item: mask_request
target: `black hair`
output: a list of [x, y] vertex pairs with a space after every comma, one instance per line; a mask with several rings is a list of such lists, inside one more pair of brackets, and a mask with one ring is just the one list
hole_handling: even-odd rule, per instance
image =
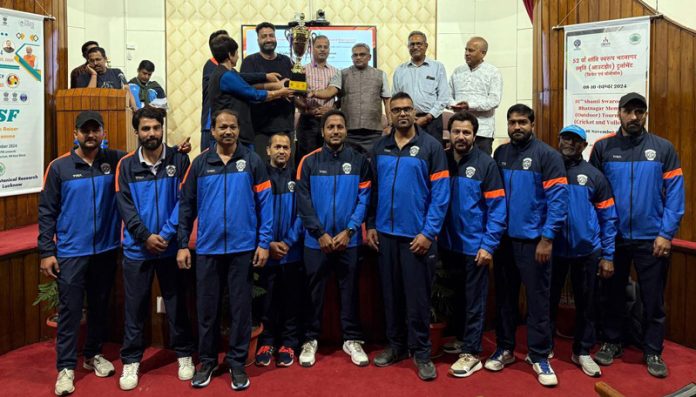
[[390, 101], [392, 101], [400, 99], [409, 99], [413, 104], [413, 100], [412, 97], [408, 94], [402, 91], [401, 91], [392, 95]]
[[99, 45], [97, 41], [95, 41], [91, 40], [84, 43], [81, 48], [81, 52], [86, 59], [87, 55], [88, 47], [94, 45], [98, 47]]
[[272, 143], [273, 138], [276, 136], [287, 138], [290, 144], [291, 150], [292, 148], [292, 139], [290, 135], [288, 133], [284, 132], [275, 132], [270, 136], [266, 146], [270, 148]]
[[320, 125], [320, 129], [323, 131], [325, 124], [329, 117], [336, 115], [343, 117], [344, 123], [346, 122], [346, 118], [345, 113], [340, 110], [336, 109], [330, 109], [330, 110], [323, 114], [321, 118]]
[[140, 119], [145, 118], [153, 119], [157, 120], [160, 124], [164, 125], [164, 119], [166, 116], [166, 111], [163, 109], [157, 108], [150, 106], [146, 106], [142, 108], [137, 110], [133, 114], [132, 120], [132, 124], [133, 128], [137, 131], [140, 123]]
[[88, 58], [89, 54], [96, 52], [99, 52], [102, 56], [102, 57], [106, 58], [106, 53], [104, 48], [100, 47], [93, 47], [87, 51], [86, 57]]
[[272, 23], [268, 22], [264, 22], [257, 24], [255, 30], [257, 34], [258, 34], [261, 29], [265, 28], [269, 28], [273, 30], [274, 31], [276, 30], [275, 26]]
[[209, 38], [208, 42], [212, 53], [212, 41], [217, 37], [223, 35], [229, 36], [228, 32], [225, 30], [217, 30], [210, 35]]
[[155, 67], [154, 63], [148, 60], [142, 60], [139, 65], [137, 69], [138, 70], [144, 70], [151, 73], [155, 71]]
[[222, 35], [217, 37], [212, 41], [211, 46], [211, 51], [213, 56], [218, 63], [221, 63], [227, 60], [231, 54], [235, 54], [238, 49], [238, 45], [236, 41], [232, 38], [226, 35]]
[[478, 130], [479, 126], [476, 116], [466, 110], [462, 110], [455, 113], [450, 117], [448, 123], [447, 130], [451, 132], [451, 129], [454, 121], [469, 121], [472, 125], [474, 134], [476, 134]]
[[507, 112], [506, 118], [509, 119], [511, 114], [515, 113], [519, 114], [528, 118], [530, 122], [534, 122], [535, 118], [534, 111], [528, 106], [524, 104], [519, 104], [519, 103], [510, 107]]
[[238, 113], [230, 109], [226, 109], [224, 108], [216, 111], [212, 114], [211, 119], [211, 129], [216, 127], [216, 120], [219, 115], [223, 114], [227, 114], [233, 116], [234, 116], [238, 123], [239, 118]]

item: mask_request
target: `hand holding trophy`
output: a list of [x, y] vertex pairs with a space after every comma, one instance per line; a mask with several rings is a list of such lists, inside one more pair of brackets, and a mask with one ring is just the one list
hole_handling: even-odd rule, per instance
[[310, 41], [310, 33], [309, 28], [305, 26], [304, 13], [297, 13], [295, 17], [294, 23], [291, 23], [292, 28], [286, 31], [286, 37], [290, 45], [291, 58], [293, 56], [295, 62], [291, 70], [291, 75], [288, 87], [300, 95], [306, 95], [307, 91], [307, 78], [305, 69], [302, 65], [302, 59], [306, 52]]

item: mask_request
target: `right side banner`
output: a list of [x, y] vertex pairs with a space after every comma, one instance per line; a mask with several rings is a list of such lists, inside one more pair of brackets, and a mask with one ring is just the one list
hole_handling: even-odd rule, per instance
[[630, 92], [636, 92], [648, 97], [650, 50], [650, 17], [645, 17], [633, 18], [565, 26], [565, 78], [564, 101], [564, 125], [577, 124], [586, 130], [589, 144], [584, 154], [587, 159], [594, 142], [606, 134], [617, 131], [620, 124], [617, 114], [619, 97]]

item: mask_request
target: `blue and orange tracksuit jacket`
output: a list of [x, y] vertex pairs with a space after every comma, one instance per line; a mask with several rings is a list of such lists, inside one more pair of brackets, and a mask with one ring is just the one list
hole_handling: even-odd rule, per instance
[[[155, 175], [151, 172], [149, 167], [140, 161], [139, 149], [128, 154], [119, 162], [116, 174], [116, 191], [118, 206], [120, 213], [125, 225], [123, 240], [123, 250], [126, 257], [132, 260], [144, 260], [175, 256], [178, 248], [176, 237], [179, 215], [179, 186], [190, 163], [188, 155], [179, 152], [173, 148], [164, 146], [164, 156]], [[151, 234], [157, 234], [170, 243], [164, 253], [156, 255], [146, 250], [144, 244]]]
[[273, 213], [271, 183], [267, 175], [265, 166], [257, 154], [239, 144], [230, 161], [225, 164], [215, 150], [207, 149], [194, 159], [184, 177], [181, 187], [182, 191], [179, 207], [179, 216], [178, 239], [179, 247], [188, 247], [189, 239], [192, 230], [194, 219], [198, 218], [196, 252], [200, 255], [216, 255], [245, 252], [253, 250], [258, 246], [267, 250], [272, 239], [273, 221]]
[[508, 227], [507, 234], [510, 238], [531, 240], [543, 237], [553, 240], [566, 220], [568, 208], [568, 190], [566, 172], [561, 154], [532, 135], [524, 144], [507, 143], [502, 145], [495, 151], [494, 156], [502, 175], [506, 196], [508, 212]]
[[[348, 228], [359, 231], [367, 212], [371, 191], [371, 172], [369, 164], [365, 157], [353, 149], [345, 145], [340, 149], [335, 151], [325, 145], [303, 157], [299, 165], [297, 177], [297, 196], [299, 212], [305, 231], [305, 247], [313, 249], [321, 249], [318, 240], [326, 232], [333, 237]], [[348, 244], [349, 248], [358, 246], [362, 237], [360, 233], [355, 233]]]
[[120, 219], [117, 208], [114, 182], [117, 163], [126, 152], [109, 149], [100, 149], [91, 167], [76, 154], [74, 150], [61, 156], [50, 163], [44, 177], [44, 186], [39, 198], [39, 226], [38, 247], [41, 258], [53, 256], [70, 258], [97, 254], [117, 248], [120, 244]]
[[617, 232], [617, 214], [610, 185], [602, 173], [583, 159], [565, 159], [568, 182], [568, 216], [554, 242], [553, 247], [553, 255], [568, 258], [586, 257], [596, 251], [600, 251], [602, 258], [613, 262], [615, 247], [615, 240]]
[[272, 189], [273, 222], [272, 241], [283, 242], [290, 247], [288, 253], [280, 260], [269, 259], [267, 264], [272, 265], [299, 262], [302, 257], [302, 246], [300, 242], [304, 230], [297, 210], [295, 188], [296, 188], [295, 175], [294, 171], [291, 167], [279, 168], [267, 164], [267, 171], [270, 177]]
[[412, 238], [421, 233], [432, 241], [440, 232], [446, 215], [450, 197], [449, 172], [445, 153], [440, 143], [421, 128], [416, 126], [416, 136], [401, 149], [398, 148], [393, 134], [384, 137], [375, 144], [372, 151], [374, 179], [375, 184], [370, 213], [367, 224], [368, 228], [376, 228], [379, 232], [392, 235]]
[[446, 152], [449, 166], [451, 197], [446, 219], [438, 242], [441, 247], [461, 254], [473, 256], [477, 255], [479, 249], [483, 249], [492, 254], [497, 248], [506, 226], [506, 210], [505, 193], [499, 170], [494, 160], [488, 155], [474, 146], [471, 151], [463, 156], [457, 163], [451, 150]]
[[671, 240], [677, 232], [685, 207], [684, 178], [677, 154], [672, 144], [668, 141], [644, 130], [641, 134], [635, 137], [626, 137], [619, 131], [595, 142], [590, 159], [591, 164], [603, 171], [610, 184], [614, 194], [619, 221], [619, 235], [625, 240], [652, 240], [659, 236]]

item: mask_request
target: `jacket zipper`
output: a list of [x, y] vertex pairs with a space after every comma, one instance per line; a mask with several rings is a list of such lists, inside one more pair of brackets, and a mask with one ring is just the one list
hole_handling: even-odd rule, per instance
[[633, 239], [632, 232], [632, 218], [633, 196], [633, 191], [634, 169], [634, 158], [633, 154], [634, 150], [634, 147], [632, 147], [631, 152], [631, 168], [630, 181], [629, 204], [629, 235], [630, 239]]
[[226, 207], [227, 197], [227, 164], [223, 164], [223, 198], [224, 196], [223, 205], [223, 228], [224, 250], [223, 254], [227, 254], [227, 216], [226, 211], [227, 205]]
[[[161, 229], [160, 227], [159, 208], [158, 186], [157, 179], [157, 175], [155, 172], [154, 176], [155, 196], [155, 200], [156, 222], [156, 230], [158, 234]], [[161, 256], [161, 253], [156, 256]], [[160, 164], [160, 169], [162, 165], [163, 164]]]
[[397, 176], [398, 168], [400, 160], [402, 150], [398, 148], [397, 156], [397, 160], [394, 172], [394, 179], [391, 190], [391, 206], [390, 210], [391, 224], [391, 228], [392, 234], [394, 231], [394, 201], [395, 187]]
[[94, 167], [90, 166], [91, 179], [93, 198], [92, 202], [93, 206], [93, 254], [96, 254], [96, 244], [97, 222], [97, 216], [96, 199], [97, 201], [96, 193], [96, 189], [94, 179]]

